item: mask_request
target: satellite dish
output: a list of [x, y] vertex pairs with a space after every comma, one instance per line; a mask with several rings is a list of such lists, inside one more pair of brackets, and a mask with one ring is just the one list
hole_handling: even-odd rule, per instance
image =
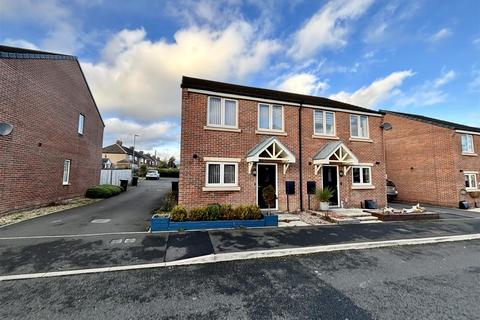
[[382, 124], [381, 127], [383, 129], [386, 131], [390, 130], [392, 129], [392, 125], [390, 123], [386, 122]]
[[0, 136], [6, 136], [10, 134], [13, 130], [13, 125], [12, 125], [8, 123], [0, 123]]

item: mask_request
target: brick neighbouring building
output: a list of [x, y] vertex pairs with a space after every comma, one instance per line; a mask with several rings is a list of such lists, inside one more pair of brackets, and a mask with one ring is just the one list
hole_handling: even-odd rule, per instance
[[[365, 200], [375, 200], [380, 207], [386, 204], [386, 177], [382, 130], [383, 114], [372, 110], [324, 98], [242, 86], [199, 79], [182, 77], [181, 165], [179, 187], [179, 203], [189, 208], [212, 203], [251, 204], [257, 203], [263, 208], [260, 191], [266, 184], [275, 184], [279, 210], [287, 210], [286, 181], [295, 181], [295, 194], [288, 196], [290, 212], [308, 209], [310, 197], [310, 208], [318, 208], [318, 203], [313, 195], [307, 195], [307, 181], [315, 181], [317, 188], [330, 184], [339, 191], [339, 196], [334, 198], [331, 204], [348, 207], [360, 207]], [[351, 136], [351, 120], [354, 127], [356, 137]], [[314, 133], [314, 115], [317, 120], [317, 133]], [[338, 162], [337, 154], [344, 160]], [[355, 171], [355, 186], [352, 175]]]
[[[480, 149], [480, 128], [472, 127], [422, 116], [397, 112], [384, 111], [385, 115], [385, 121], [392, 124], [392, 130], [385, 132], [385, 137], [387, 168], [388, 178], [396, 184], [399, 193], [398, 200], [402, 201], [455, 207], [459, 207], [459, 201], [468, 201], [471, 206], [475, 206], [474, 190], [478, 190], [478, 175], [480, 171], [480, 159], [477, 154]], [[479, 199], [475, 199], [480, 206]]]
[[[26, 208], [44, 205], [56, 201], [83, 195], [88, 187], [99, 183], [103, 134], [104, 126], [103, 122], [76, 57], [24, 49], [0, 46], [0, 123], [8, 123], [14, 126], [11, 134], [0, 137], [0, 214]], [[68, 163], [64, 160], [70, 160], [69, 175], [64, 177], [64, 168], [68, 169]], [[82, 115], [83, 117], [83, 134], [79, 133]]]

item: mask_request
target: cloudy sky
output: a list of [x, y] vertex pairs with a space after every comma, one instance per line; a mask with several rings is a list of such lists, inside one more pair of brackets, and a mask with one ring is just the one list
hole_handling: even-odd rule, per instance
[[101, 0], [0, 0], [0, 44], [46, 50], [76, 55], [80, 60], [106, 124], [104, 146], [121, 138], [128, 146], [133, 143], [133, 134], [139, 134], [138, 147], [164, 155], [179, 155], [180, 80], [183, 75], [329, 97], [374, 109], [387, 109], [422, 114], [480, 127], [480, 24], [478, 20], [480, 0], [439, 1], [435, 0], [333, 0], [329, 1], [275, 0], [199, 0], [154, 1], [150, 0], [113, 1]]

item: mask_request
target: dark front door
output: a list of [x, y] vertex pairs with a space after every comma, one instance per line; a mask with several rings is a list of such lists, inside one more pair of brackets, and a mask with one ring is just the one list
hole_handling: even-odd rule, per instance
[[330, 200], [330, 204], [334, 206], [338, 205], [338, 192], [337, 167], [333, 166], [323, 166], [322, 169], [323, 188], [330, 187], [333, 191], [333, 196]]
[[[276, 194], [277, 194], [276, 185], [276, 165], [268, 164], [258, 164], [257, 169], [257, 194], [258, 204], [261, 209], [265, 209], [269, 208], [268, 205], [264, 199], [263, 194], [263, 189], [270, 185], [274, 188]], [[276, 199], [270, 205], [270, 208], [275, 209], [276, 209]]]

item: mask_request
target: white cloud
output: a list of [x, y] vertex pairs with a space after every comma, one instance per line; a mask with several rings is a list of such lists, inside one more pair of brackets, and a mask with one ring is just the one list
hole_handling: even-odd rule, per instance
[[473, 45], [480, 46], [480, 37], [475, 39], [472, 41], [472, 43]]
[[414, 75], [414, 73], [410, 70], [405, 70], [403, 71], [394, 72], [384, 78], [376, 80], [368, 86], [365, 86], [352, 93], [342, 91], [330, 96], [331, 99], [337, 100], [365, 107], [372, 108], [376, 106], [379, 103], [389, 98], [396, 93], [394, 90], [401, 86], [405, 79]]
[[39, 49], [36, 45], [28, 41], [21, 39], [14, 39], [6, 38], [3, 42], [5, 46], [21, 47], [21, 48], [37, 50]]
[[271, 54], [280, 49], [276, 41], [256, 38], [255, 29], [245, 22], [237, 22], [220, 31], [192, 27], [175, 32], [173, 43], [162, 40], [152, 42], [146, 38], [146, 32], [142, 29], [121, 31], [106, 45], [101, 62], [95, 63], [83, 63], [82, 65], [97, 102], [102, 112], [120, 114], [125, 117], [144, 120], [160, 119], [164, 117], [178, 117], [180, 113], [180, 83], [182, 75], [201, 77], [218, 80], [237, 80], [259, 70], [266, 62]]
[[307, 73], [302, 73], [298, 74], [291, 75], [284, 79], [277, 87], [279, 90], [296, 93], [310, 95], [315, 95], [319, 92], [325, 91], [329, 86], [327, 82], [323, 82], [318, 79], [315, 75]]
[[422, 84], [412, 89], [410, 92], [404, 93], [398, 96], [396, 103], [397, 106], [405, 106], [409, 105], [418, 106], [427, 106], [437, 104], [446, 101], [447, 95], [442, 89], [442, 87], [456, 78], [456, 73], [452, 70], [448, 71], [442, 70], [441, 74], [438, 78], [431, 80], [426, 81]]
[[305, 24], [294, 36], [294, 44], [288, 52], [290, 56], [297, 60], [304, 59], [312, 56], [317, 52], [323, 49], [330, 48], [339, 48], [347, 45], [347, 37], [350, 31], [350, 24], [356, 19], [366, 12], [374, 0], [332, 0], [324, 6], [308, 20]]
[[[31, 44], [44, 50], [64, 53], [69, 54], [73, 54], [83, 46], [79, 22], [67, 7], [57, 0], [44, 0], [40, 1], [30, 0], [17, 0], [13, 1], [5, 0], [0, 0], [0, 21], [22, 21], [28, 23], [34, 22], [36, 27], [40, 26], [47, 29], [46, 36], [34, 44], [30, 42]], [[17, 42], [21, 44], [24, 40], [18, 39]]]
[[472, 80], [469, 84], [469, 88], [474, 91], [480, 91], [480, 69], [473, 69], [472, 74], [473, 79]]
[[454, 33], [448, 28], [443, 28], [431, 36], [429, 40], [432, 42], [437, 42], [441, 40], [443, 40], [451, 36]]

